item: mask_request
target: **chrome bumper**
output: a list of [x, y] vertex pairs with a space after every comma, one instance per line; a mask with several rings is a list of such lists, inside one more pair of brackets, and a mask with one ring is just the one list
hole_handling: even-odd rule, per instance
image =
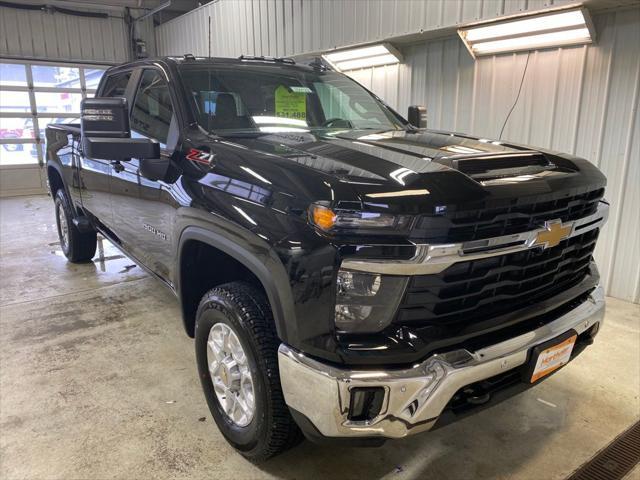
[[[400, 370], [352, 370], [337, 368], [312, 359], [284, 344], [279, 346], [279, 367], [282, 386], [286, 403], [292, 408], [306, 416], [322, 435], [329, 437], [376, 437], [399, 438], [430, 429], [453, 396], [460, 388], [526, 364], [530, 348], [554, 338], [571, 329], [580, 334], [604, 319], [604, 290], [599, 286], [591, 294], [588, 300], [556, 320], [538, 329], [500, 343], [472, 352], [462, 349], [432, 356], [411, 368]], [[380, 414], [374, 420], [357, 422], [348, 420], [350, 389], [356, 387], [384, 387], [385, 396]]]

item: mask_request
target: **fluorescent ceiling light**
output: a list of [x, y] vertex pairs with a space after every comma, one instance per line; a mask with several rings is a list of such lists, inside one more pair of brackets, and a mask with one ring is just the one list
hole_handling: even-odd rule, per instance
[[336, 66], [341, 71], [358, 69], [378, 66], [395, 64], [399, 63], [398, 58], [391, 54], [387, 54], [383, 55], [353, 60], [337, 63]]
[[591, 40], [588, 28], [582, 28], [580, 29], [563, 31], [516, 38], [505, 40], [491, 41], [479, 43], [474, 46], [474, 51], [478, 54], [486, 54], [506, 51], [538, 48], [548, 46], [558, 46], [562, 44], [573, 43], [589, 43]]
[[338, 70], [343, 71], [387, 65], [396, 64], [401, 61], [401, 56], [397, 50], [387, 43], [352, 49], [332, 52], [324, 54], [323, 57]]
[[470, 41], [477, 41], [518, 34], [525, 32], [538, 32], [551, 29], [573, 27], [580, 25], [584, 27], [585, 21], [584, 16], [580, 10], [573, 11], [544, 16], [519, 20], [506, 23], [474, 28], [469, 30], [466, 38]]
[[334, 63], [342, 61], [365, 57], [375, 56], [388, 53], [388, 51], [384, 45], [381, 44], [368, 47], [347, 50], [325, 54], [325, 57], [330, 61]]
[[508, 20], [464, 28], [458, 30], [459, 35], [473, 56], [489, 55], [498, 53], [592, 43], [594, 36], [592, 25], [587, 11], [581, 7], [569, 10], [559, 10], [536, 15], [521, 16]]

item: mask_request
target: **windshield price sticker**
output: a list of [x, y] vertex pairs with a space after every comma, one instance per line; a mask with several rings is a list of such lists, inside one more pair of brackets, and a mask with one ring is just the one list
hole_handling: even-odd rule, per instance
[[286, 87], [281, 85], [275, 91], [275, 115], [278, 117], [282, 117], [302, 120], [306, 120], [306, 93], [304, 93], [293, 91], [289, 91]]

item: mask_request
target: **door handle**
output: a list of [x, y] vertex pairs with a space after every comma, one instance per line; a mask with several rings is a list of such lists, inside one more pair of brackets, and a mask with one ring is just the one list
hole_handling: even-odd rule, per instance
[[110, 164], [114, 170], [118, 173], [122, 172], [126, 168], [117, 160], [113, 160], [115, 161], [111, 161]]

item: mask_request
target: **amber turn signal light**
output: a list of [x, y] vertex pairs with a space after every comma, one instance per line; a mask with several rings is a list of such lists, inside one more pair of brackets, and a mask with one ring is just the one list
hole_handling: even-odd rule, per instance
[[312, 223], [318, 227], [324, 230], [329, 230], [335, 225], [337, 216], [334, 211], [329, 208], [319, 205], [312, 205], [310, 211], [310, 215]]

